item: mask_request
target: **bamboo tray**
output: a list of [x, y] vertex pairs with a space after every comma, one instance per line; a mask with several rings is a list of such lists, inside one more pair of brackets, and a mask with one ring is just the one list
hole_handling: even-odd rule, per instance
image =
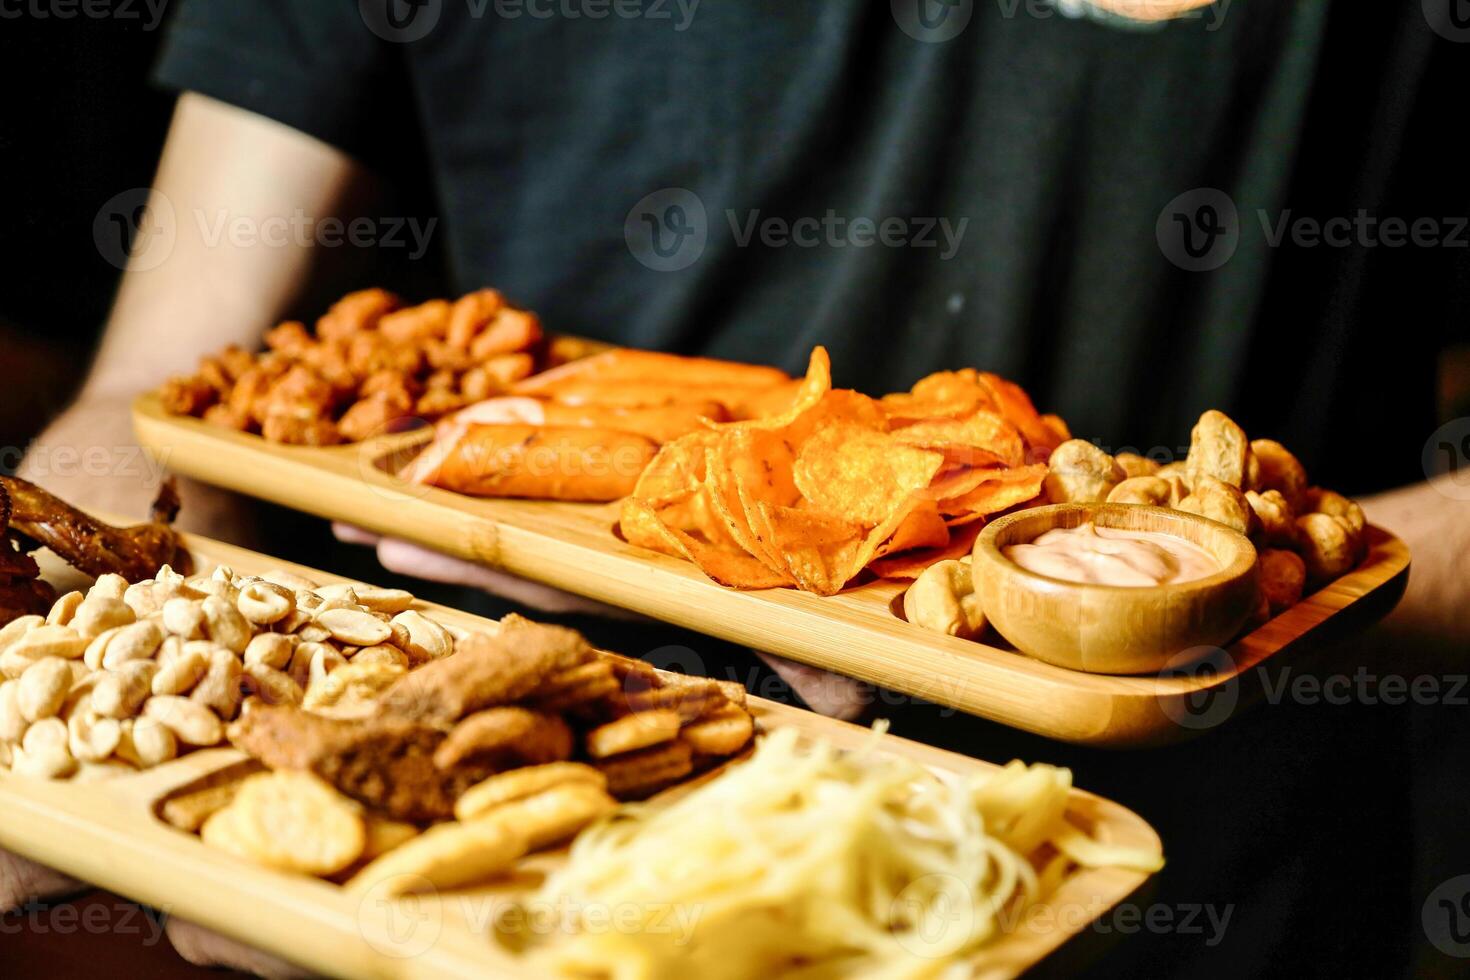
[[742, 593], [715, 585], [689, 563], [628, 545], [615, 534], [618, 506], [476, 498], [406, 483], [387, 472], [379, 462], [425, 441], [427, 433], [406, 433], [362, 444], [327, 448], [291, 447], [166, 413], [155, 394], [144, 394], [132, 406], [137, 437], [168, 467], [199, 479], [330, 519], [345, 521], [653, 617], [803, 662], [1044, 736], [1079, 743], [1129, 748], [1186, 739], [1220, 720], [1198, 707], [1220, 692], [1231, 700], [1228, 719], [1263, 693], [1259, 665], [1365, 628], [1388, 614], [1404, 592], [1410, 557], [1405, 544], [1381, 529], [1371, 528], [1365, 564], [1233, 644], [1218, 662], [1155, 676], [1110, 676], [1066, 670], [996, 646], [934, 634], [906, 623], [896, 612], [905, 583], [877, 581], [825, 598], [787, 588]]
[[[388, 978], [527, 976], [527, 965], [501, 949], [486, 933], [500, 903], [533, 889], [540, 876], [563, 858], [562, 852], [532, 856], [508, 883], [392, 902], [349, 894], [331, 883], [260, 868], [204, 845], [196, 836], [172, 828], [155, 815], [162, 799], [245, 759], [243, 753], [228, 748], [199, 751], [144, 773], [102, 783], [75, 784], [29, 780], [0, 770], [0, 846], [330, 976]], [[985, 968], [974, 976], [1010, 978], [1032, 967], [1143, 885], [1149, 875], [1117, 868], [1076, 869], [1048, 899], [985, 949]], [[1146, 822], [1122, 806], [1074, 789], [1068, 812], [1073, 821], [1103, 841], [1161, 854], [1160, 838]], [[762, 730], [790, 727], [845, 747], [857, 747], [872, 736], [866, 729], [753, 697], [750, 702]], [[201, 572], [223, 563], [246, 575], [286, 567], [324, 584], [345, 579], [202, 538], [186, 539]], [[881, 750], [936, 769], [964, 773], [995, 769], [992, 764], [885, 735]], [[495, 629], [493, 621], [420, 602], [440, 620], [470, 629]], [[70, 572], [47, 563], [47, 578], [57, 584]]]

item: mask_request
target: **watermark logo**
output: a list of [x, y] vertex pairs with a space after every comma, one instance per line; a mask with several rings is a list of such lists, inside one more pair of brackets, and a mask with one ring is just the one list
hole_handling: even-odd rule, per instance
[[936, 872], [921, 876], [910, 882], [895, 897], [889, 909], [889, 921], [894, 924], [899, 945], [917, 957], [938, 959], [950, 956], [968, 944], [977, 927], [975, 893], [968, 883], [953, 874]]
[[624, 227], [624, 238], [630, 252], [639, 263], [654, 271], [667, 272], [683, 270], [696, 262], [704, 252], [708, 237], [708, 220], [705, 207], [700, 197], [692, 191], [682, 187], [671, 187], [656, 191], [640, 199], [627, 214]]
[[964, 31], [973, 16], [973, 0], [889, 0], [893, 18], [903, 32], [917, 41], [928, 43], [940, 43], [951, 40]]
[[[1159, 700], [1161, 710], [1176, 724], [1189, 730], [1200, 731], [1216, 727], [1231, 718], [1239, 699], [1239, 683], [1233, 658], [1223, 648], [1202, 646], [1181, 651], [1169, 659], [1159, 674], [1160, 679], [1183, 678], [1204, 682], [1204, 687]], [[1222, 683], [1213, 683], [1220, 677], [1228, 678]]]
[[113, 20], [125, 22], [141, 21], [141, 30], [151, 32], [161, 25], [169, 0], [0, 0], [0, 21], [27, 18], [35, 20], [72, 20], [78, 17], [91, 20]]
[[1470, 500], [1470, 418], [1462, 417], [1449, 421], [1433, 432], [1423, 447], [1421, 458], [1425, 475], [1439, 492], [1455, 500]]
[[391, 43], [411, 43], [423, 39], [436, 27], [443, 12], [444, 0], [358, 0], [359, 12], [363, 22], [371, 32], [380, 38]]
[[1446, 955], [1457, 958], [1470, 958], [1470, 873], [1454, 877], [1440, 884], [1427, 896], [1421, 911], [1421, 921], [1426, 936], [1434, 947]]
[[1470, 42], [1470, 0], [1422, 0], [1422, 8], [1425, 19], [1431, 30], [1444, 39], [1457, 43]]
[[394, 959], [408, 959], [420, 956], [432, 949], [442, 933], [443, 917], [438, 897], [433, 885], [425, 876], [411, 873], [391, 876], [377, 882], [363, 894], [357, 910], [359, 931], [368, 945], [381, 954]]
[[1160, 249], [1167, 259], [1180, 268], [1194, 272], [1212, 271], [1221, 267], [1232, 258], [1238, 245], [1240, 234], [1239, 216], [1233, 200], [1224, 191], [1214, 188], [1195, 188], [1177, 196], [1164, 207], [1156, 221], [1156, 238]]
[[145, 187], [123, 191], [108, 199], [97, 212], [93, 224], [94, 243], [103, 259], [119, 270], [146, 271], [159, 267], [171, 256], [177, 240], [177, 218], [172, 204], [168, 198]]

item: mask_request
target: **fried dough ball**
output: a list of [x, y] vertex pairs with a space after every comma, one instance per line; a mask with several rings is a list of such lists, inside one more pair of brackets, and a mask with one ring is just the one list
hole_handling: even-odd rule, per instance
[[1172, 478], [1177, 479], [1187, 492], [1192, 484], [1189, 474], [1186, 461], [1175, 461], [1161, 466], [1153, 475], [1166, 479]]
[[1127, 478], [1115, 486], [1109, 493], [1106, 499], [1110, 503], [1139, 504], [1168, 507], [1173, 504], [1176, 484], [1165, 479], [1150, 475], [1141, 475]]
[[1298, 459], [1278, 441], [1267, 439], [1255, 439], [1250, 444], [1251, 452], [1257, 461], [1259, 473], [1253, 485], [1254, 490], [1278, 490], [1295, 510], [1303, 510], [1302, 497], [1307, 487], [1307, 476], [1304, 468]]
[[1128, 479], [1139, 477], [1156, 475], [1160, 468], [1160, 464], [1153, 460], [1138, 454], [1129, 452], [1116, 453], [1115, 460], [1125, 473]]
[[1297, 554], [1289, 550], [1268, 548], [1261, 551], [1258, 559], [1259, 585], [1261, 593], [1269, 603], [1271, 614], [1276, 615], [1300, 601], [1304, 592], [1307, 573], [1304, 560]]
[[1332, 580], [1349, 571], [1356, 563], [1356, 551], [1353, 532], [1346, 521], [1328, 514], [1313, 512], [1298, 517], [1296, 522], [1300, 535], [1300, 549], [1309, 575], [1316, 580]]
[[1210, 410], [1203, 413], [1191, 432], [1191, 443], [1187, 459], [1190, 486], [1197, 489], [1199, 480], [1206, 475], [1238, 489], [1245, 486], [1249, 445], [1241, 427], [1223, 413], [1216, 410]]
[[1209, 475], [1200, 475], [1195, 480], [1191, 494], [1179, 502], [1176, 509], [1200, 515], [1226, 525], [1242, 533], [1249, 533], [1253, 525], [1254, 514], [1241, 491], [1229, 483]]
[[1360, 505], [1341, 494], [1324, 488], [1312, 487], [1307, 490], [1303, 496], [1303, 509], [1308, 512], [1323, 513], [1341, 519], [1346, 522], [1351, 531], [1358, 535], [1362, 535], [1366, 528], [1366, 517]]
[[1091, 443], [1080, 439], [1072, 439], [1059, 446], [1050, 457], [1048, 474], [1045, 478], [1045, 489], [1049, 500], [1054, 503], [1104, 501], [1112, 490], [1127, 477], [1113, 457]]
[[1255, 515], [1259, 537], [1267, 544], [1283, 547], [1292, 547], [1298, 541], [1294, 510], [1280, 491], [1268, 490], [1261, 492], [1251, 490], [1243, 494]]

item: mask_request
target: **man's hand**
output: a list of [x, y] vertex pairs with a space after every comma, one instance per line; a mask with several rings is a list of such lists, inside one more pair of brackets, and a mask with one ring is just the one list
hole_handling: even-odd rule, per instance
[[83, 890], [87, 887], [81, 882], [7, 851], [0, 850], [0, 914], [11, 912], [33, 901], [55, 900]]

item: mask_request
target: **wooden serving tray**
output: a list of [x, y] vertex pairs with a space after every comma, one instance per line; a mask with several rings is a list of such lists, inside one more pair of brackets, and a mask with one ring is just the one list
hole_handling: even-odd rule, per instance
[[1361, 566], [1232, 645], [1224, 656], [1202, 669], [1186, 665], [1166, 676], [1111, 676], [1079, 672], [1048, 664], [998, 646], [944, 636], [912, 626], [897, 613], [906, 583], [878, 580], [826, 598], [792, 589], [737, 591], [715, 585], [690, 563], [629, 545], [615, 534], [619, 506], [476, 498], [400, 481], [380, 464], [428, 439], [427, 433], [405, 433], [362, 444], [325, 448], [283, 446], [165, 412], [155, 394], [145, 394], [133, 403], [136, 435], [166, 466], [198, 479], [330, 519], [345, 521], [643, 614], [793, 659], [1041, 735], [1078, 743], [1130, 747], [1178, 741], [1211, 726], [1218, 715], [1202, 715], [1200, 705], [1223, 691], [1231, 701], [1230, 717], [1261, 694], [1260, 664], [1365, 628], [1392, 611], [1406, 585], [1410, 554], [1401, 540], [1370, 527], [1368, 556]]
[[[564, 852], [535, 855], [506, 883], [390, 902], [372, 894], [353, 895], [328, 882], [262, 868], [206, 846], [196, 836], [174, 829], [155, 815], [163, 798], [245, 760], [243, 753], [227, 748], [199, 751], [147, 772], [107, 782], [78, 784], [30, 780], [0, 770], [0, 846], [330, 976], [374, 978], [529, 976], [527, 964], [501, 949], [485, 932], [501, 903], [533, 890], [544, 873], [564, 859]], [[1142, 886], [1149, 875], [1117, 868], [1076, 869], [1043, 904], [984, 950], [983, 977], [1013, 977], [1030, 968]], [[1149, 825], [1125, 807], [1075, 789], [1068, 812], [1074, 822], [1100, 840], [1159, 855], [1162, 843]], [[761, 730], [787, 727], [853, 749], [873, 737], [866, 729], [753, 697], [749, 701]], [[346, 579], [199, 537], [185, 538], [201, 572], [223, 563], [246, 575], [283, 567], [325, 584]], [[881, 750], [936, 769], [965, 773], [995, 769], [994, 765], [892, 736], [882, 736]], [[473, 630], [494, 630], [495, 622], [439, 606], [418, 603], [442, 621]]]

